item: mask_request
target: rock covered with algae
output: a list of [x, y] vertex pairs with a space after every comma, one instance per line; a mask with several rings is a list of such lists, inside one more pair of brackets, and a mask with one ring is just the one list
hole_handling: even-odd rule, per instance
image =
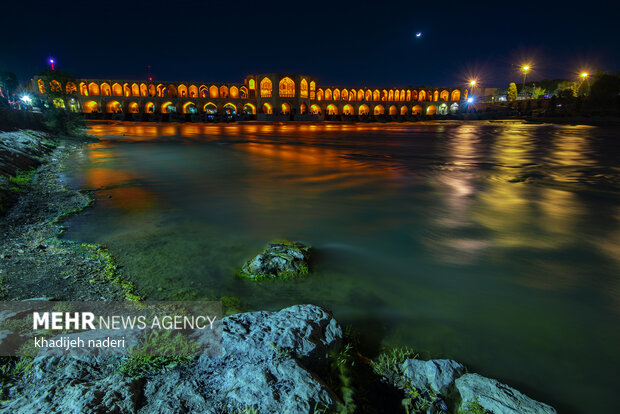
[[309, 272], [309, 265], [311, 246], [299, 242], [284, 240], [274, 240], [269, 243], [264, 250], [252, 259], [246, 262], [239, 272], [239, 276], [252, 280], [279, 279], [287, 279], [307, 276]]

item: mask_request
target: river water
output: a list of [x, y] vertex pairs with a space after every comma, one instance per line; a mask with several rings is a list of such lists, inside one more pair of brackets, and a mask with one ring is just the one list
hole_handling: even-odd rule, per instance
[[[123, 273], [147, 299], [198, 299], [228, 296], [240, 298], [247, 308], [274, 310], [296, 303], [314, 303], [331, 309], [342, 324], [354, 326], [361, 334], [370, 355], [382, 345], [410, 345], [424, 356], [455, 358], [481, 374], [497, 378], [565, 412], [615, 412], [620, 360], [620, 142], [617, 129], [585, 126], [532, 125], [515, 122], [440, 122], [410, 125], [344, 124], [147, 124], [125, 123], [91, 124], [89, 132], [103, 139], [73, 156], [67, 178], [74, 187], [97, 189], [95, 206], [67, 220], [66, 237], [105, 245], [118, 259]], [[287, 238], [311, 243], [317, 250], [311, 276], [301, 281], [253, 283], [235, 278], [233, 273], [272, 238]]]

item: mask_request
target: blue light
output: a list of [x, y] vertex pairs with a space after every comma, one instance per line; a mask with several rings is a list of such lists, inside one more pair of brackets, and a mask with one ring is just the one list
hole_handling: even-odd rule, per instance
[[416, 35], [417, 39], [418, 38], [422, 37], [422, 32], [417, 32]]
[[470, 97], [468, 99], [467, 97], [467, 101], [468, 103], [472, 103], [474, 102], [474, 98]]

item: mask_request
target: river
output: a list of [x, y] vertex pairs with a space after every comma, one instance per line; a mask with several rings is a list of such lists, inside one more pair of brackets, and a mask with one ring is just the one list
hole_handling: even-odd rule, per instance
[[[407, 124], [193, 124], [91, 123], [88, 131], [102, 139], [73, 155], [66, 177], [72, 186], [97, 190], [95, 206], [67, 220], [65, 237], [104, 244], [119, 261], [123, 273], [148, 300], [238, 297], [249, 310], [275, 310], [296, 303], [314, 303], [330, 309], [342, 325], [351, 325], [361, 334], [369, 354], [383, 346], [409, 345], [425, 356], [457, 359], [483, 375], [494, 377], [564, 412], [615, 412], [620, 363], [620, 141], [616, 128], [502, 122], [446, 122]], [[254, 283], [233, 277], [236, 270], [274, 237], [308, 242], [317, 249], [311, 274], [306, 280]]]

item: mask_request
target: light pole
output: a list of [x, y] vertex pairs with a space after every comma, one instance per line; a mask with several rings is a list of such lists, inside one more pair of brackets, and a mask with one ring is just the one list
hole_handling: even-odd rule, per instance
[[530, 66], [528, 65], [524, 65], [523, 64], [522, 69], [524, 73], [523, 86], [523, 94], [525, 98], [525, 86], [526, 78], [527, 74], [530, 69]]

